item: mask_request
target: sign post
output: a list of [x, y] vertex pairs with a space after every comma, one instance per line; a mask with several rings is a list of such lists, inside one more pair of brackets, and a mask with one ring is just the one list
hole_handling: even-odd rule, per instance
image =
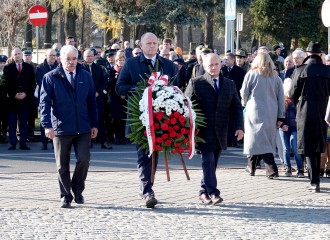
[[243, 30], [243, 13], [237, 13], [236, 24], [237, 37], [236, 44], [236, 51], [240, 50], [239, 49], [239, 32]]
[[321, 15], [324, 26], [328, 28], [328, 54], [330, 54], [330, 0], [325, 0], [322, 6]]
[[40, 63], [38, 62], [39, 58], [38, 54], [39, 40], [39, 26], [42, 26], [47, 22], [48, 18], [48, 12], [46, 8], [41, 5], [36, 5], [32, 7], [31, 7], [28, 12], [28, 16], [29, 20], [32, 25], [36, 26], [36, 41], [37, 59], [37, 63]]
[[232, 53], [233, 51], [234, 47], [234, 22], [236, 18], [236, 0], [225, 0], [225, 18], [226, 22], [225, 33], [225, 54], [229, 49]]

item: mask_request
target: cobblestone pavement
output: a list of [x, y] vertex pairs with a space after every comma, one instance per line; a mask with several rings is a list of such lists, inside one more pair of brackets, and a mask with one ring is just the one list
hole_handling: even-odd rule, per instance
[[225, 169], [221, 168], [217, 171], [219, 184], [224, 202], [216, 206], [199, 204], [197, 196], [201, 170], [189, 170], [191, 181], [186, 180], [182, 170], [170, 170], [171, 181], [167, 183], [164, 171], [157, 171], [154, 189], [159, 202], [155, 209], [146, 209], [143, 201], [138, 199], [138, 185], [136, 171], [130, 170], [125, 171], [103, 172], [95, 171], [89, 173], [84, 194], [86, 203], [82, 205], [73, 204], [73, 209], [59, 209], [60, 200], [56, 173], [0, 173], [0, 233], [1, 239], [275, 239], [330, 239], [330, 179], [322, 179], [321, 186], [321, 193], [311, 193], [305, 188], [309, 185], [307, 178], [302, 179], [281, 177], [277, 180], [269, 180], [264, 175], [265, 169], [258, 170], [255, 177], [251, 177], [242, 169]]

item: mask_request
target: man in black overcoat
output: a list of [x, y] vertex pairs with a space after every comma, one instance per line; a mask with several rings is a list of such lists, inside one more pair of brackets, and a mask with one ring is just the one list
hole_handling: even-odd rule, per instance
[[228, 121], [229, 115], [234, 116], [236, 130], [234, 134], [238, 141], [242, 139], [244, 134], [243, 130], [243, 116], [242, 107], [237, 92], [235, 84], [231, 79], [224, 78], [220, 72], [221, 66], [219, 57], [213, 53], [209, 53], [203, 59], [203, 65], [206, 72], [203, 76], [191, 79], [185, 92], [186, 95], [197, 102], [205, 117], [206, 127], [200, 129], [199, 136], [205, 140], [205, 143], [199, 143], [198, 147], [201, 151], [202, 157], [203, 176], [201, 182], [201, 187], [199, 193], [199, 197], [202, 202], [206, 204], [212, 203], [215, 204], [219, 203], [223, 200], [220, 196], [220, 192], [217, 186], [216, 170], [221, 151], [227, 149], [227, 141]]
[[[140, 46], [143, 52], [140, 56], [131, 58], [126, 61], [119, 75], [116, 86], [116, 91], [119, 96], [128, 96], [128, 101], [131, 93], [134, 92], [137, 87], [137, 83], [143, 79], [147, 79], [151, 74], [149, 69], [158, 65], [158, 69], [153, 69], [169, 76], [169, 79], [174, 79], [174, 85], [178, 85], [177, 79], [178, 69], [174, 63], [167, 59], [161, 57], [157, 54], [158, 46], [158, 40], [155, 34], [149, 32], [142, 35], [140, 43]], [[146, 208], [153, 208], [158, 202], [152, 188], [151, 176], [152, 172], [151, 165], [151, 157], [148, 157], [145, 150], [138, 150], [138, 173], [140, 180], [140, 195], [146, 202]], [[138, 145], [136, 149], [140, 149]]]
[[292, 76], [292, 86], [288, 96], [293, 99], [293, 100], [297, 110], [296, 121], [297, 119], [297, 141], [298, 153], [305, 155], [312, 193], [313, 192], [320, 192], [320, 165], [321, 153], [323, 153], [325, 149], [325, 143], [327, 132], [327, 125], [324, 120], [330, 93], [330, 69], [323, 64], [321, 56], [322, 54], [321, 47], [319, 42], [310, 42], [306, 50], [308, 56], [304, 60], [303, 65], [296, 69]]

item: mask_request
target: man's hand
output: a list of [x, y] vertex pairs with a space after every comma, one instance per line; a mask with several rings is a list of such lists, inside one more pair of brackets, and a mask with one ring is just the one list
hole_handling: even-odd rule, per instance
[[241, 141], [239, 140], [243, 139], [244, 134], [243, 130], [238, 130], [235, 132], [235, 136], [237, 136], [237, 141]]
[[96, 138], [98, 133], [98, 129], [96, 128], [92, 128], [91, 131], [91, 138]]
[[19, 92], [21, 93], [17, 93], [15, 96], [15, 98], [19, 100], [23, 100], [26, 96], [27, 95], [23, 92]]
[[52, 140], [54, 137], [55, 136], [53, 128], [47, 128], [49, 129], [45, 129], [45, 136], [50, 139]]

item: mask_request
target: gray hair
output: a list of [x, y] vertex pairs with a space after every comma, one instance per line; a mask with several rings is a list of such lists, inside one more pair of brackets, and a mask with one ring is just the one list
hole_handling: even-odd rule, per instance
[[295, 55], [295, 56], [305, 58], [306, 55], [305, 52], [299, 49], [295, 49], [297, 50], [293, 51], [292, 56]]
[[65, 58], [66, 57], [68, 53], [75, 53], [75, 54], [78, 59], [78, 51], [74, 46], [70, 45], [65, 45], [61, 48], [60, 52], [60, 56], [61, 58]]

